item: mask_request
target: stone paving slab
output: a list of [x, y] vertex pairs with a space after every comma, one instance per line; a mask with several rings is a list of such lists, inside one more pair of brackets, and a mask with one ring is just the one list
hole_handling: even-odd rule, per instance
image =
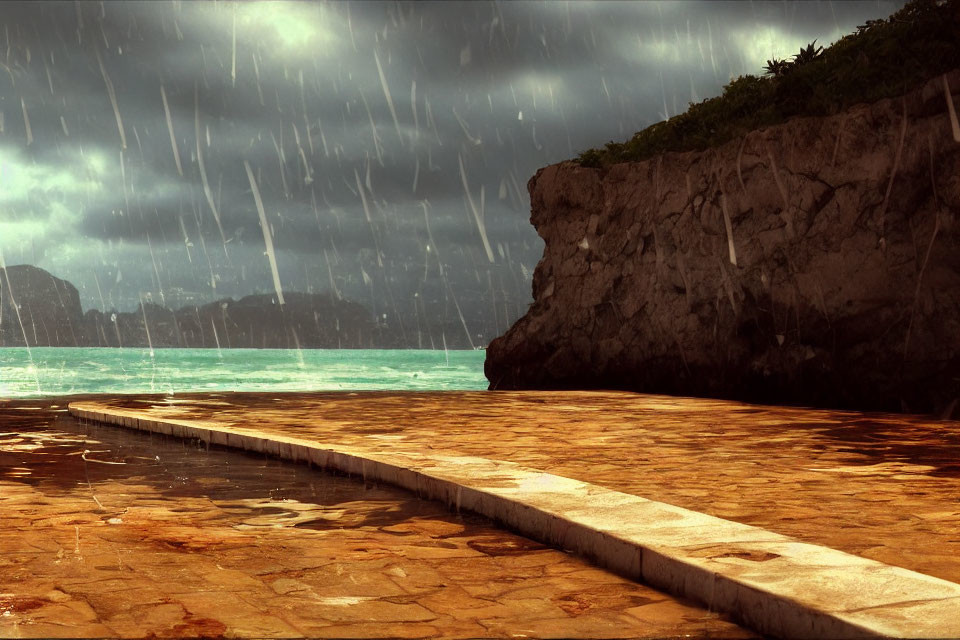
[[[414, 488], [499, 519], [529, 535], [588, 554], [606, 566], [730, 612], [760, 631], [786, 637], [853, 637], [872, 634], [914, 637], [959, 637], [960, 628], [954, 612], [960, 608], [960, 585], [800, 541], [775, 533], [648, 500], [608, 488], [481, 457], [443, 455], [437, 451], [488, 446], [503, 451], [515, 445], [519, 455], [530, 455], [532, 446], [546, 463], [551, 453], [567, 464], [580, 451], [558, 451], [555, 440], [581, 439], [594, 446], [624, 435], [605, 428], [612, 412], [621, 423], [633, 417], [622, 406], [634, 402], [634, 411], [650, 405], [691, 404], [695, 412], [711, 405], [705, 427], [728, 414], [766, 412], [756, 423], [769, 425], [778, 411], [808, 419], [825, 417], [800, 410], [750, 407], [733, 403], [614, 394], [504, 392], [495, 394], [331, 394], [209, 397], [145, 403], [129, 400], [102, 405], [78, 405], [74, 408], [89, 418], [114, 420], [131, 426], [210, 440], [334, 466]], [[579, 420], [567, 421], [562, 439], [555, 429], [542, 435], [503, 427], [528, 422], [545, 425], [561, 405], [561, 413], [583, 410]], [[642, 469], [624, 469], [623, 461], [611, 456], [606, 464], [622, 476], [642, 475]], [[793, 424], [779, 422], [780, 440], [802, 440]], [[661, 452], [656, 441], [643, 452], [653, 458]], [[631, 431], [647, 433], [653, 425], [641, 423]], [[710, 475], [711, 468], [694, 469], [690, 476]], [[464, 432], [463, 417], [468, 418], [474, 437]], [[742, 430], [732, 435], [749, 440], [752, 434]], [[136, 411], [124, 410], [123, 405], [140, 406]], [[720, 449], [728, 443], [726, 438], [714, 445]], [[915, 428], [916, 418], [902, 421]]]
[[109, 406], [136, 407], [158, 417], [213, 420], [218, 424], [252, 426], [302, 438], [307, 431], [313, 440], [389, 453], [399, 451], [444, 453], [506, 461], [774, 531], [795, 538], [960, 583], [960, 423], [912, 416], [758, 406], [726, 401], [607, 392], [494, 392], [390, 392], [283, 394], [216, 394], [114, 398]]
[[64, 418], [64, 409], [38, 400], [0, 404], [0, 637], [389, 637], [434, 638], [499, 637], [651, 638], [675, 637], [750, 638], [754, 634], [708, 611], [590, 565], [573, 556], [497, 528], [481, 516], [451, 513], [444, 505], [384, 486], [375, 486], [270, 458]]

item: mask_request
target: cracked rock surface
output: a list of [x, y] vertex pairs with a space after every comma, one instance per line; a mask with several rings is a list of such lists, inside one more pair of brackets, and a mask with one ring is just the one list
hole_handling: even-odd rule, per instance
[[839, 407], [958, 414], [960, 393], [960, 143], [953, 132], [949, 102], [960, 108], [960, 70], [953, 70], [900, 97], [857, 106], [831, 117], [800, 118], [753, 132], [717, 148], [700, 152], [668, 153], [643, 161], [594, 170], [569, 161], [541, 169], [529, 182], [533, 223], [546, 245], [533, 279], [534, 302], [525, 316], [488, 347], [485, 371], [493, 389], [603, 388]]

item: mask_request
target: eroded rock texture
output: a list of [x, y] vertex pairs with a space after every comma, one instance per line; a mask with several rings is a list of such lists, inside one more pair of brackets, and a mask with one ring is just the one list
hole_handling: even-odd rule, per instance
[[957, 414], [960, 380], [960, 141], [954, 138], [947, 97], [960, 109], [960, 69], [901, 97], [854, 107], [833, 117], [793, 119], [703, 152], [668, 153], [646, 161], [593, 170], [568, 162], [540, 169], [529, 182], [533, 223], [547, 246], [533, 278], [534, 303], [526, 315], [487, 348], [486, 372], [491, 388], [614, 388], [656, 393], [716, 396], [754, 401]]

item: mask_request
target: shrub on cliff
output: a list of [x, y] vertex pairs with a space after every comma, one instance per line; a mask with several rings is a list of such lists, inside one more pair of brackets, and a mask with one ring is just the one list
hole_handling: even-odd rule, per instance
[[768, 60], [765, 69], [767, 74], [777, 77], [784, 75], [790, 68], [791, 64], [789, 61], [781, 59], [773, 58], [772, 60]]
[[582, 165], [596, 167], [629, 161], [639, 161], [667, 151], [697, 151], [722, 144], [754, 129], [779, 123], [795, 116], [818, 116], [834, 114], [855, 104], [869, 102], [899, 95], [935, 76], [960, 66], [960, 0], [912, 0], [887, 19], [872, 20], [859, 27], [857, 33], [845, 36], [821, 52], [813, 49], [814, 42], [794, 57], [794, 62], [770, 60], [767, 68], [772, 77], [741, 76], [727, 84], [721, 96], [690, 105], [686, 112], [648, 127], [623, 143], [608, 142], [603, 149], [592, 149], [581, 153], [578, 159]]

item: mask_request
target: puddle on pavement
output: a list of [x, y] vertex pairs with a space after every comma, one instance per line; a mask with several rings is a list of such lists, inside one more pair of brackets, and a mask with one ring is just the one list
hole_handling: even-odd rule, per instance
[[418, 499], [407, 492], [259, 455], [159, 435], [77, 421], [37, 401], [0, 405], [0, 543], [0, 637], [103, 637], [316, 636], [507, 637], [522, 627], [527, 635], [595, 637], [755, 637], [719, 615], [600, 570], [579, 559], [498, 528], [481, 516], [453, 513], [440, 503]]
[[[316, 530], [370, 527], [389, 527], [413, 518], [431, 518], [459, 523], [462, 529], [484, 527], [488, 521], [471, 514], [451, 514], [442, 504], [420, 499], [400, 490], [288, 462], [260, 454], [242, 452], [195, 441], [78, 421], [66, 414], [53, 414], [36, 405], [28, 408], [41, 412], [20, 413], [24, 407], [0, 408], [0, 479], [28, 484], [47, 494], [70, 492], [87, 486], [96, 496], [96, 485], [133, 479], [176, 503], [176, 499], [206, 498], [216, 503], [226, 518], [239, 521], [243, 527], [292, 526]], [[173, 512], [190, 513], [193, 509], [172, 507]]]
[[893, 416], [882, 414], [867, 414], [860, 418], [847, 420], [840, 424], [824, 425], [815, 430], [817, 437], [829, 440], [831, 448], [837, 453], [848, 456], [850, 462], [859, 464], [898, 463], [911, 466], [914, 473], [920, 473], [935, 477], [960, 478], [960, 435], [954, 422], [939, 423], [932, 419], [925, 421], [915, 416]]
[[[960, 423], [921, 416], [753, 405], [715, 400], [598, 392], [479, 392], [324, 394], [285, 394], [286, 405], [264, 395], [226, 393], [177, 399], [175, 406], [158, 396], [146, 411], [159, 418], [174, 409], [179, 417], [248, 425], [253, 415], [263, 431], [296, 436], [306, 434], [381, 451], [433, 449], [511, 462], [758, 527], [960, 583], [960, 540], [955, 533], [960, 522]], [[108, 404], [144, 409], [144, 404], [118, 397]], [[365, 432], [383, 426], [403, 430], [389, 433]], [[484, 415], [482, 431], [475, 427], [478, 415]], [[201, 403], [216, 401], [216, 412]], [[326, 521], [307, 526], [328, 527]]]

